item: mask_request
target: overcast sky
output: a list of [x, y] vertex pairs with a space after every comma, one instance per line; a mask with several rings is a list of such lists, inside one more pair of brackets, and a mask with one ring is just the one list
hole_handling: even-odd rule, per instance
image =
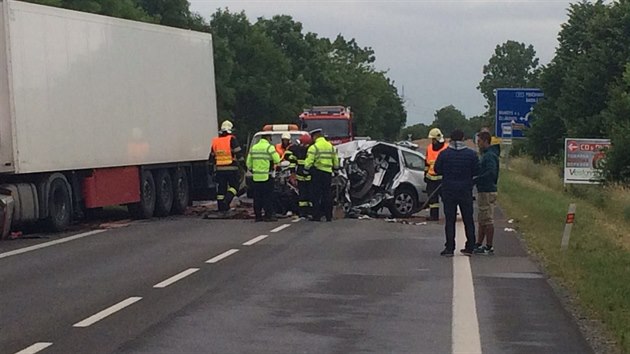
[[388, 76], [394, 80], [400, 94], [404, 94], [408, 114], [407, 125], [433, 122], [435, 111], [451, 103], [469, 117], [480, 114], [485, 110], [483, 97], [476, 88], [482, 77], [483, 65], [487, 63], [497, 45], [511, 39], [533, 45], [542, 64], [547, 64], [553, 57], [561, 24], [566, 22], [568, 5], [576, 1], [548, 0], [491, 0], [479, 1], [469, 0], [347, 1], [302, 0], [284, 1], [189, 0], [192, 10], [208, 18], [218, 8], [227, 8], [234, 13], [244, 10], [252, 23], [259, 17], [271, 18], [275, 14], [285, 14], [302, 23], [305, 32], [315, 32], [321, 37], [335, 38], [340, 33], [347, 39], [355, 38], [360, 46], [371, 47], [375, 50], [377, 70], [388, 70]]

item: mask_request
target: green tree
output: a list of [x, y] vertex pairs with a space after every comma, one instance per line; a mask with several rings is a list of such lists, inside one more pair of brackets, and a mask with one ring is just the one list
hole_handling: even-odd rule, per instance
[[484, 65], [483, 70], [484, 77], [477, 87], [487, 101], [487, 106], [492, 113], [496, 100], [494, 92], [497, 88], [511, 88], [530, 87], [536, 84], [540, 73], [539, 62], [533, 46], [511, 40], [509, 40], [501, 45], [497, 45], [494, 52], [487, 65]]
[[431, 126], [434, 127], [438, 127], [447, 138], [453, 130], [458, 129], [464, 131], [466, 138], [472, 138], [475, 132], [471, 127], [469, 122], [463, 113], [452, 105], [449, 105], [438, 110], [435, 114], [435, 119]]
[[623, 118], [614, 114], [614, 110], [609, 109], [618, 93], [625, 66], [630, 60], [630, 49], [627, 45], [630, 40], [630, 33], [627, 29], [630, 22], [630, 1], [620, 1], [606, 4], [602, 1], [573, 3], [569, 10], [569, 19], [562, 27], [559, 37], [559, 46], [551, 63], [544, 71], [541, 80], [546, 99], [536, 107], [537, 121], [528, 134], [528, 149], [537, 160], [557, 157], [561, 153], [563, 140], [567, 136], [576, 137], [595, 138], [611, 136], [617, 122]]
[[423, 139], [427, 137], [430, 130], [430, 126], [422, 123], [409, 126], [401, 130], [400, 139], [405, 140], [407, 139], [410, 134], [412, 140], [416, 140]]

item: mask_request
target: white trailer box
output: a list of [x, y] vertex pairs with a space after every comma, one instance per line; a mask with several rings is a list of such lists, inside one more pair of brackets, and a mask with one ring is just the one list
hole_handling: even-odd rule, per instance
[[80, 218], [89, 209], [112, 205], [127, 205], [135, 216], [141, 218], [183, 212], [192, 200], [211, 198], [214, 190], [207, 164], [211, 139], [217, 135], [217, 119], [212, 40], [211, 34], [178, 29], [9, 0], [0, 0], [0, 195], [5, 196], [0, 206], [0, 215], [12, 215], [12, 220], [0, 220], [0, 229], [5, 236], [9, 226], [45, 219], [54, 230], [62, 230], [75, 218]]
[[211, 35], [202, 33], [66, 10], [16, 1], [1, 0], [0, 74], [0, 171], [17, 174], [202, 160], [207, 158], [211, 139], [217, 132], [216, 100]]

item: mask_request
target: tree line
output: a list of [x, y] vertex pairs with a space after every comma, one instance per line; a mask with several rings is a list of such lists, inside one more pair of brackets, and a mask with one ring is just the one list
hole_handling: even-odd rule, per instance
[[485, 114], [468, 120], [451, 105], [437, 111], [432, 125], [426, 126], [421, 124], [403, 129], [402, 136], [412, 132], [425, 134], [431, 126], [450, 127], [451, 118], [445, 119], [445, 110], [449, 116], [456, 115], [459, 126], [471, 134], [484, 126], [493, 128], [495, 112], [495, 88], [541, 88], [546, 97], [534, 107], [532, 126], [525, 133], [527, 138], [516, 151], [527, 153], [537, 162], [546, 161], [559, 163], [563, 158], [564, 138], [610, 138], [613, 146], [608, 150], [604, 172], [609, 181], [630, 183], [630, 44], [630, 0], [620, 0], [611, 2], [597, 1], [591, 2], [583, 1], [569, 5], [567, 21], [563, 24], [558, 35], [558, 45], [554, 57], [548, 65], [540, 65], [533, 46], [510, 40], [497, 46], [487, 65], [483, 67], [484, 77], [477, 87], [487, 101]]
[[341, 34], [333, 39], [320, 37], [315, 33], [304, 31], [301, 23], [286, 15], [277, 15], [270, 19], [260, 18], [253, 22], [248, 19], [244, 12], [232, 12], [227, 9], [217, 9], [207, 22], [201, 15], [191, 11], [187, 0], [25, 0], [30, 2], [116, 17], [206, 32], [213, 34], [217, 100], [219, 120], [232, 119], [240, 136], [248, 135], [261, 129], [264, 124], [297, 122], [297, 118], [304, 108], [317, 105], [339, 105], [350, 106], [353, 112], [359, 135], [367, 135], [377, 139], [395, 139], [406, 122], [406, 113], [403, 102], [392, 80], [388, 78], [386, 72], [377, 70], [374, 65], [376, 58], [373, 48], [360, 46], [355, 39], [344, 38]]

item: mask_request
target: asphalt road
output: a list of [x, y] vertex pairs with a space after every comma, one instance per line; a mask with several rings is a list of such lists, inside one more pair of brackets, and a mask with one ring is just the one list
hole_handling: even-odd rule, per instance
[[[527, 256], [514, 233], [502, 231], [504, 220], [498, 222], [494, 256], [440, 258], [439, 253], [443, 247], [443, 224], [407, 225], [376, 220], [337, 220], [331, 223], [298, 222], [256, 223], [246, 220], [204, 220], [187, 216], [137, 223], [18, 254], [14, 251], [53, 240], [23, 240], [0, 243], [0, 354], [22, 351], [48, 353], [462, 353], [592, 353], [571, 316], [563, 308], [539, 269]], [[53, 239], [65, 241], [66, 234]]]

